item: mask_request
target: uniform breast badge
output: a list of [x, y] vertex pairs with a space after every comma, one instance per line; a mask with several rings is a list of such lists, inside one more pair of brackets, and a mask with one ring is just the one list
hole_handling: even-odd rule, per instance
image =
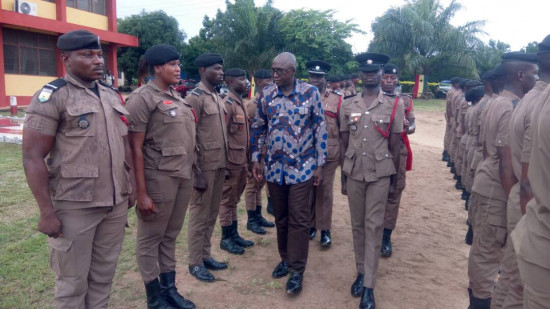
[[78, 127], [84, 130], [88, 128], [89, 128], [90, 124], [89, 120], [87, 119], [87, 115], [85, 114], [83, 115], [81, 115], [78, 122]]
[[355, 131], [356, 131], [358, 127], [357, 128], [357, 123], [358, 123], [361, 116], [361, 113], [351, 113], [350, 118], [350, 130]]
[[175, 118], [177, 114], [175, 109], [171, 109], [169, 112], [169, 115], [173, 118]]

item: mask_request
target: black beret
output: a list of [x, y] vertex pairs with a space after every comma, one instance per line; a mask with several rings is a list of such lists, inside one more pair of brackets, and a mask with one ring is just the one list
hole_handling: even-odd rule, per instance
[[62, 35], [58, 38], [57, 45], [58, 48], [63, 51], [72, 51], [86, 49], [92, 49], [96, 50], [101, 49], [100, 41], [99, 36], [90, 32], [86, 30], [75, 30]]
[[194, 64], [198, 67], [208, 67], [215, 64], [221, 64], [225, 63], [221, 55], [212, 53], [206, 53], [200, 55], [195, 59]]
[[305, 64], [307, 69], [309, 73], [325, 75], [331, 69], [331, 65], [328, 63], [324, 61], [316, 60], [312, 60], [314, 61], [309, 61]]
[[332, 82], [340, 82], [340, 78], [337, 76], [331, 76], [333, 77], [329, 77], [327, 80], [327, 81]]
[[537, 59], [536, 54], [532, 53], [514, 52], [510, 52], [508, 53], [504, 53], [501, 57], [503, 63], [508, 62], [520, 61], [523, 62], [538, 63]]
[[345, 81], [350, 80], [352, 79], [351, 76], [352, 75], [344, 75], [343, 78], [343, 80], [347, 80]]
[[268, 79], [272, 78], [271, 72], [268, 70], [263, 69], [259, 70], [254, 73], [254, 77], [256, 78], [263, 79]]
[[454, 77], [450, 79], [451, 84], [456, 84], [461, 83], [459, 82], [463, 79], [460, 77]]
[[497, 80], [505, 76], [505, 69], [503, 65], [501, 64], [500, 64], [496, 66], [494, 70], [493, 68], [492, 79], [492, 81]]
[[538, 44], [538, 50], [539, 48], [538, 54], [550, 53], [550, 34], [543, 39], [543, 41]]
[[471, 88], [479, 86], [481, 86], [484, 84], [480, 81], [476, 80], [469, 80], [465, 85], [465, 87]]
[[494, 77], [494, 70], [489, 70], [485, 72], [481, 75], [481, 79], [484, 81], [491, 81]]
[[350, 75], [352, 79], [359, 78], [359, 74], [355, 73], [353, 73]]
[[459, 84], [460, 88], [463, 89], [470, 80], [466, 79], [462, 79]]
[[225, 76], [234, 77], [238, 77], [247, 75], [245, 74], [247, 73], [243, 70], [239, 68], [232, 68], [230, 69], [229, 69], [224, 72]]
[[148, 65], [163, 65], [168, 62], [173, 60], [177, 60], [182, 56], [176, 49], [176, 48], [171, 45], [165, 44], [158, 44], [160, 45], [155, 45], [147, 49], [144, 55], [146, 61]]
[[362, 53], [355, 57], [356, 61], [359, 62], [359, 70], [365, 72], [371, 72], [380, 70], [389, 60], [389, 56], [383, 54], [375, 53]]
[[391, 64], [389, 63], [385, 65], [384, 66], [383, 70], [384, 74], [392, 74], [399, 75], [400, 73], [399, 69], [395, 64]]
[[477, 102], [484, 96], [485, 92], [485, 87], [483, 86], [477, 86], [473, 88], [472, 88], [465, 93], [465, 98], [467, 102], [470, 102], [475, 103]]

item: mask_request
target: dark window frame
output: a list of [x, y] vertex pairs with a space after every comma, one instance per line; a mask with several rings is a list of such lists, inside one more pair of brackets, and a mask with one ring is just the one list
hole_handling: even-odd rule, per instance
[[[70, 7], [81, 10], [100, 15], [107, 16], [107, 0], [101, 0], [99, 1], [103, 1], [102, 13], [94, 11], [98, 5], [94, 5], [94, 0], [72, 0], [70, 5], [67, 1], [67, 6]], [[88, 8], [82, 8], [77, 4], [80, 2], [85, 2], [88, 4]]]
[[[17, 29], [7, 28], [2, 28], [3, 34], [7, 31], [14, 31], [17, 35], [17, 42], [13, 43], [12, 42], [6, 43], [4, 40], [2, 48], [4, 49], [5, 46], [9, 46], [17, 49], [17, 73], [11, 72], [4, 72], [7, 74], [12, 74], [32, 76], [58, 76], [57, 67], [57, 56], [55, 43], [49, 47], [45, 47], [42, 43], [40, 39], [42, 35], [52, 36], [56, 38], [51, 42], [54, 42], [58, 39], [53, 35], [27, 31]], [[22, 61], [25, 61], [22, 56], [22, 49], [35, 49], [35, 54], [37, 66], [37, 74], [31, 74], [22, 72]], [[49, 65], [47, 60], [43, 68], [41, 65], [41, 56], [40, 51], [42, 50], [54, 53], [54, 58], [50, 60], [56, 63], [55, 72], [45, 72]], [[22, 33], [31, 33], [35, 35], [36, 42], [35, 46], [26, 45], [24, 42], [22, 45], [20, 37]], [[6, 54], [4, 60], [4, 67], [6, 70]]]

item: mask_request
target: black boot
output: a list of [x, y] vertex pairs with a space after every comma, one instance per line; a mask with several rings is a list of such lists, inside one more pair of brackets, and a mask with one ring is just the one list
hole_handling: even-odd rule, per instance
[[163, 298], [171, 305], [177, 308], [186, 309], [194, 309], [195, 307], [194, 303], [189, 300], [186, 300], [183, 296], [178, 293], [176, 288], [175, 281], [176, 271], [171, 271], [173, 272], [163, 273], [160, 274], [160, 292]]
[[270, 197], [267, 197], [267, 206], [266, 210], [269, 214], [274, 215], [273, 206], [272, 202]]
[[256, 207], [256, 220], [260, 226], [264, 227], [271, 228], [275, 227], [275, 224], [265, 219], [262, 215], [262, 206], [260, 205]]
[[471, 297], [470, 304], [470, 308], [473, 309], [490, 309], [491, 301], [492, 300], [491, 298], [485, 299], [481, 299], [477, 298], [472, 295]]
[[359, 273], [356, 278], [356, 279], [352, 285], [351, 288], [351, 295], [354, 297], [361, 297], [363, 293], [364, 289], [363, 282], [364, 284], [364, 274]]
[[312, 227], [310, 228], [309, 239], [312, 240], [315, 238], [317, 230], [315, 229], [317, 228]]
[[238, 245], [242, 247], [246, 248], [250, 247], [254, 245], [254, 242], [249, 240], [246, 240], [241, 237], [238, 232], [238, 223], [237, 221], [233, 221], [232, 226], [232, 235], [231, 233], [234, 242]]
[[220, 244], [220, 248], [232, 254], [240, 255], [244, 253], [245, 250], [234, 242], [232, 236], [232, 225], [228, 226], [222, 226], [222, 238]]
[[469, 245], [472, 245], [473, 239], [473, 229], [471, 224], [468, 224], [468, 229], [465, 238], [465, 243]]
[[454, 165], [452, 165], [450, 171], [451, 173], [456, 174], [456, 171]]
[[450, 160], [450, 156], [449, 159], [447, 162], [447, 167], [452, 167], [452, 162]]
[[384, 257], [391, 257], [392, 253], [392, 247], [391, 238], [392, 230], [388, 229], [384, 229], [381, 247], [381, 256]]
[[147, 309], [175, 309], [175, 307], [171, 306], [163, 297], [160, 292], [160, 286], [158, 278], [155, 278], [154, 280], [148, 283], [145, 283], [145, 286], [147, 298]]
[[467, 191], [465, 190], [464, 189], [461, 195], [461, 199], [465, 201], [467, 201], [468, 195]]
[[442, 161], [449, 162], [449, 158], [450, 159], [448, 154], [447, 151], [443, 151], [442, 156]]
[[367, 288], [365, 287], [362, 295], [361, 300], [359, 307], [361, 309], [375, 309], [375, 302], [373, 290], [372, 288]]
[[256, 211], [252, 210], [253, 211], [247, 211], [248, 217], [247, 225], [247, 229], [257, 234], [263, 235], [267, 233], [266, 232], [263, 228], [263, 227], [259, 225], [256, 216]]
[[330, 230], [321, 230], [321, 234], [320, 241], [321, 246], [326, 247], [330, 247], [331, 243], [331, 235]]
[[457, 176], [457, 180], [455, 186], [456, 189], [459, 190], [463, 190], [465, 189], [462, 184], [461, 180], [461, 176]]

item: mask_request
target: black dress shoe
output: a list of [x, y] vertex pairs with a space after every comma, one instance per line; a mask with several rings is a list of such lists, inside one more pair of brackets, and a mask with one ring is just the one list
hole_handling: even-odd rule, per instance
[[203, 266], [201, 265], [197, 266], [193, 266], [189, 265], [189, 270], [191, 275], [192, 275], [196, 278], [201, 281], [207, 282], [211, 282], [215, 281], [215, 277]]
[[272, 277], [275, 278], [280, 278], [286, 276], [288, 273], [288, 262], [286, 261], [282, 261], [276, 266], [272, 273]]
[[364, 289], [359, 307], [361, 309], [375, 309], [375, 301], [374, 296], [373, 289], [369, 288], [364, 288]]
[[309, 239], [312, 240], [315, 238], [317, 230], [314, 228], [310, 228]]
[[356, 279], [353, 283], [351, 287], [351, 295], [354, 297], [361, 297], [363, 293], [364, 288], [363, 284], [364, 280], [364, 275], [362, 274], [358, 274]]
[[300, 293], [302, 289], [303, 275], [302, 273], [295, 272], [291, 272], [289, 278], [287, 282], [286, 287], [287, 294], [294, 295], [296, 295]]
[[321, 246], [326, 247], [330, 247], [331, 243], [331, 235], [330, 230], [322, 230], [321, 233], [320, 242]]
[[391, 257], [392, 253], [392, 247], [391, 238], [392, 230], [386, 229], [384, 229], [383, 234], [383, 236], [381, 246], [381, 256], [384, 257]]
[[256, 209], [256, 220], [260, 226], [264, 227], [271, 228], [275, 227], [275, 224], [271, 222], [270, 222], [262, 216], [262, 206], [257, 206]]
[[203, 261], [204, 265], [206, 269], [215, 270], [223, 270], [228, 268], [228, 265], [225, 263], [216, 261], [211, 257]]

